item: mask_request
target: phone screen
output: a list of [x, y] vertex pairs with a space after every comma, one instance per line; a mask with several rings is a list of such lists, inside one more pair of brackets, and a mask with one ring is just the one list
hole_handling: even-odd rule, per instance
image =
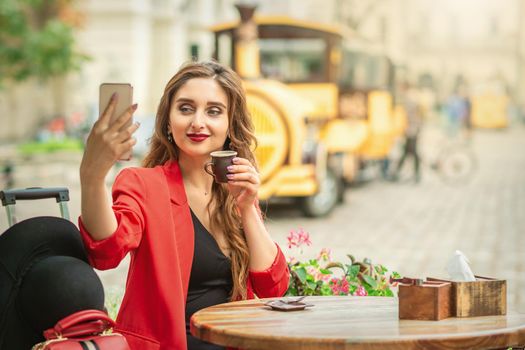
[[[132, 105], [133, 101], [133, 87], [128, 83], [104, 83], [100, 85], [99, 106], [99, 117], [103, 113], [109, 103], [111, 97], [115, 91], [118, 95], [117, 105], [113, 114], [110, 120], [110, 124], [123, 113]], [[131, 154], [124, 154], [121, 158], [121, 160], [128, 160], [131, 158]], [[131, 119], [120, 129], [125, 129], [131, 125], [133, 121]]]

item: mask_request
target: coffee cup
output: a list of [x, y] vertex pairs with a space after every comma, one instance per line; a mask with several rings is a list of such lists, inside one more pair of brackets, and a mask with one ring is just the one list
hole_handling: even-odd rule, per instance
[[206, 163], [204, 168], [207, 173], [214, 177], [215, 181], [219, 183], [227, 183], [228, 181], [227, 175], [228, 171], [227, 167], [233, 164], [233, 158], [237, 157], [237, 152], [229, 150], [225, 150], [223, 151], [215, 151], [210, 154], [212, 158], [211, 162]]

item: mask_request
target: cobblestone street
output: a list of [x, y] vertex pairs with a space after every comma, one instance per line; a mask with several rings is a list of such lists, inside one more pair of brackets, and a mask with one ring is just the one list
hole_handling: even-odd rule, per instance
[[[345, 204], [339, 207], [328, 217], [320, 219], [306, 219], [293, 207], [281, 205], [269, 207], [267, 226], [275, 240], [280, 243], [287, 255], [299, 256], [296, 252], [290, 252], [286, 246], [286, 236], [290, 230], [301, 227], [310, 233], [313, 245], [304, 249], [303, 257], [314, 257], [322, 247], [331, 248], [333, 259], [345, 260], [348, 252], [360, 259], [366, 257], [406, 276], [415, 277], [448, 277], [444, 267], [456, 249], [462, 250], [470, 260], [473, 271], [477, 275], [500, 278], [508, 281], [508, 305], [525, 313], [525, 248], [525, 128], [517, 125], [507, 130], [475, 131], [472, 144], [478, 159], [478, 168], [473, 179], [468, 184], [452, 186], [441, 181], [433, 170], [424, 165], [422, 181], [418, 184], [406, 181], [396, 183], [377, 180], [362, 186], [348, 188], [345, 197]], [[52, 158], [17, 163], [16, 186], [68, 186], [71, 191], [70, 209], [74, 223], [79, 214], [79, 186], [77, 172], [80, 157], [76, 155], [53, 164]], [[20, 218], [44, 214], [58, 215], [53, 200], [40, 204], [21, 203], [17, 208]], [[125, 261], [118, 269], [100, 273], [107, 287], [124, 286], [126, 267]], [[427, 132], [423, 137], [427, 149], [432, 149], [432, 134]], [[0, 216], [0, 230], [5, 230], [7, 226], [5, 215]]]
[[455, 250], [459, 249], [469, 258], [473, 272], [478, 275], [508, 280], [509, 304], [525, 312], [525, 299], [523, 292], [525, 285], [525, 130], [521, 128], [504, 131], [479, 131], [474, 135], [473, 144], [479, 162], [477, 171], [472, 181], [467, 185], [455, 186], [444, 184], [433, 171], [425, 167], [421, 184], [405, 183], [374, 182], [360, 188], [347, 189], [345, 205], [338, 208], [330, 217], [320, 220], [304, 219], [296, 212], [280, 209], [268, 211], [269, 222], [268, 226], [278, 241], [284, 245], [286, 235], [289, 230], [301, 227], [310, 232], [313, 245], [304, 251], [304, 255], [314, 257], [322, 246], [331, 248], [335, 258], [345, 260], [347, 252], [359, 259], [366, 257], [406, 276], [415, 277], [438, 276], [447, 278], [446, 263]]

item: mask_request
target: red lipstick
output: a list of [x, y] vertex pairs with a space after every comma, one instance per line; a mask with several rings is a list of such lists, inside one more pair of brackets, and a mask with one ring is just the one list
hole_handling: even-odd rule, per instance
[[205, 140], [209, 137], [209, 135], [203, 134], [187, 134], [188, 138], [194, 142], [201, 142]]

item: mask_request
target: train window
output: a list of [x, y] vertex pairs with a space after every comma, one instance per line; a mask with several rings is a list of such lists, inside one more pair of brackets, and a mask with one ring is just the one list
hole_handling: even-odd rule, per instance
[[259, 39], [260, 52], [261, 58], [261, 72], [265, 77], [280, 80], [286, 82], [307, 82], [324, 81], [326, 78], [326, 42], [322, 39], [287, 39]]
[[381, 55], [376, 55], [358, 51], [353, 51], [345, 50], [341, 66], [340, 80], [339, 82], [342, 87], [356, 89], [364, 90], [382, 88], [387, 88], [390, 86], [391, 74], [391, 68], [390, 63], [386, 57]]

